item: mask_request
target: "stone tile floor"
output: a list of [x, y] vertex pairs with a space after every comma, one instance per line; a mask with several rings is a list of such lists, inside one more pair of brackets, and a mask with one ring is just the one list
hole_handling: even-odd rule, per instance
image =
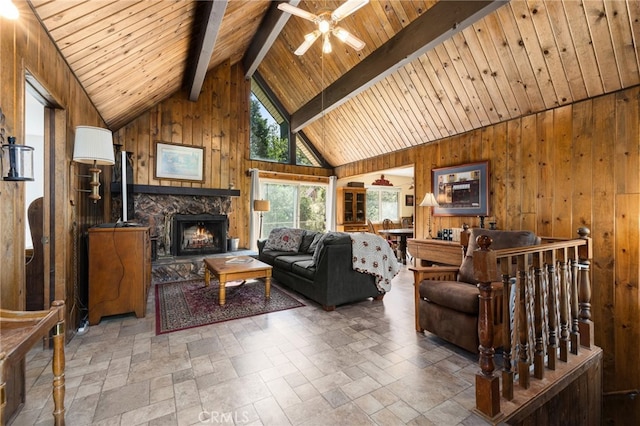
[[[420, 335], [414, 331], [412, 273], [404, 267], [383, 302], [367, 301], [339, 307], [334, 312], [325, 312], [317, 304], [303, 299], [305, 307], [155, 336], [154, 291], [150, 292], [146, 318], [137, 320], [133, 315], [104, 318], [99, 325], [91, 326], [86, 334], [74, 337], [66, 347], [66, 425], [201, 425], [205, 424], [268, 425], [461, 425], [485, 424], [484, 420], [474, 413], [474, 375], [478, 370], [476, 357], [428, 334]], [[13, 425], [52, 425], [51, 371], [50, 352], [35, 347], [27, 356], [27, 401]]]

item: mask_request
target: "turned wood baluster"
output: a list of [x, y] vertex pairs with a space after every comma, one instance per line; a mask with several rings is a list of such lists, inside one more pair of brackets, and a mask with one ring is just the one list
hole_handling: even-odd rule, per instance
[[579, 310], [578, 306], [578, 267], [577, 252], [575, 248], [571, 262], [571, 328], [571, 333], [570, 337], [571, 343], [571, 352], [575, 355], [579, 354], [579, 347], [580, 333], [578, 323], [578, 314]]
[[590, 349], [594, 346], [594, 325], [591, 319], [591, 304], [590, 261], [593, 257], [591, 239], [589, 236], [590, 231], [587, 227], [582, 227], [577, 230], [580, 238], [586, 241], [585, 245], [578, 248], [579, 265], [578, 294], [580, 311], [579, 312], [579, 320], [580, 344]]
[[529, 369], [530, 365], [530, 361], [528, 353], [528, 340], [529, 320], [527, 314], [527, 310], [526, 289], [528, 285], [529, 276], [528, 272], [529, 266], [527, 256], [518, 256], [518, 281], [519, 289], [517, 301], [519, 307], [518, 324], [517, 322], [519, 342], [518, 353], [519, 358], [518, 363], [518, 382], [521, 388], [528, 389], [530, 386], [530, 374]]
[[514, 379], [514, 371], [512, 361], [512, 347], [511, 328], [514, 324], [513, 319], [513, 314], [510, 303], [512, 291], [517, 291], [517, 285], [512, 289], [510, 280], [509, 267], [512, 261], [512, 257], [501, 259], [500, 263], [502, 275], [503, 291], [503, 328], [502, 332], [503, 336], [503, 360], [502, 383], [502, 396], [508, 400], [512, 400], [514, 396], [514, 391], [513, 387]]
[[476, 377], [476, 408], [486, 415], [493, 418], [500, 413], [499, 378], [494, 375], [495, 366], [494, 361], [495, 348], [493, 346], [493, 325], [494, 319], [492, 282], [497, 278], [497, 262], [495, 252], [489, 249], [492, 239], [485, 235], [480, 235], [476, 240], [479, 247], [473, 254], [474, 279], [478, 282], [479, 294], [479, 318], [478, 331], [480, 344], [479, 349], [480, 353], [479, 364], [481, 371]]
[[542, 320], [544, 315], [543, 300], [542, 276], [543, 272], [541, 253], [537, 253], [533, 254], [533, 261], [534, 273], [533, 277], [535, 294], [533, 295], [534, 299], [534, 332], [535, 336], [534, 355], [534, 377], [540, 379], [544, 378], [544, 355], [543, 333], [544, 333]]
[[568, 253], [567, 248], [564, 248], [560, 253], [560, 257], [558, 264], [559, 265], [560, 307], [560, 360], [564, 362], [568, 362], [568, 356], [570, 344], [569, 337], [569, 293], [568, 289], [569, 283], [567, 277], [569, 271], [567, 263]]
[[549, 370], [555, 370], [556, 366], [558, 342], [557, 336], [558, 326], [558, 321], [557, 312], [559, 292], [557, 290], [558, 285], [556, 271], [556, 256], [555, 251], [547, 251], [545, 254], [545, 263], [547, 267], [548, 297], [548, 325], [549, 341], [547, 351], [548, 356], [547, 363]]

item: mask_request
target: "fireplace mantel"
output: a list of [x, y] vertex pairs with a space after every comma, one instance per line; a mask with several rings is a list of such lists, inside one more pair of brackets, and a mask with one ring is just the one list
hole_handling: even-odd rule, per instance
[[[240, 196], [240, 190], [234, 189], [210, 188], [179, 187], [169, 186], [147, 185], [141, 185], [133, 184], [133, 193], [137, 193], [170, 195], [201, 196], [219, 196], [223, 197]], [[111, 182], [111, 193], [121, 193], [121, 186], [119, 182]]]

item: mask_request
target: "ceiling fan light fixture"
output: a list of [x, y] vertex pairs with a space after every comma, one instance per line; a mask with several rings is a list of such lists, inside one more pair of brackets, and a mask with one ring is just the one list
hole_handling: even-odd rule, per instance
[[328, 34], [325, 34], [323, 42], [323, 46], [322, 49], [323, 53], [328, 54], [332, 52], [332, 48], [331, 43], [330, 43]]
[[278, 9], [283, 11], [310, 21], [317, 25], [317, 30], [312, 33], [305, 35], [303, 42], [294, 53], [299, 56], [304, 54], [311, 46], [314, 41], [322, 35], [323, 40], [322, 51], [325, 55], [332, 52], [332, 48], [329, 38], [332, 33], [340, 40], [356, 50], [360, 50], [365, 46], [364, 42], [343, 28], [337, 26], [338, 22], [362, 7], [367, 4], [370, 0], [348, 0], [331, 13], [324, 8], [318, 15], [316, 15], [285, 2], [278, 4]]
[[331, 24], [328, 20], [322, 19], [320, 19], [318, 23], [318, 27], [319, 31], [323, 34], [325, 34], [329, 32], [331, 28]]

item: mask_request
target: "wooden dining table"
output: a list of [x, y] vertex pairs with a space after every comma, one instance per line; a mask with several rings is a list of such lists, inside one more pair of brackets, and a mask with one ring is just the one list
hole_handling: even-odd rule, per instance
[[401, 256], [401, 260], [403, 264], [406, 264], [407, 252], [407, 238], [413, 238], [414, 234], [414, 228], [393, 228], [391, 229], [384, 229], [378, 230], [379, 234], [385, 237], [397, 237], [400, 239], [399, 244], [399, 248]]

